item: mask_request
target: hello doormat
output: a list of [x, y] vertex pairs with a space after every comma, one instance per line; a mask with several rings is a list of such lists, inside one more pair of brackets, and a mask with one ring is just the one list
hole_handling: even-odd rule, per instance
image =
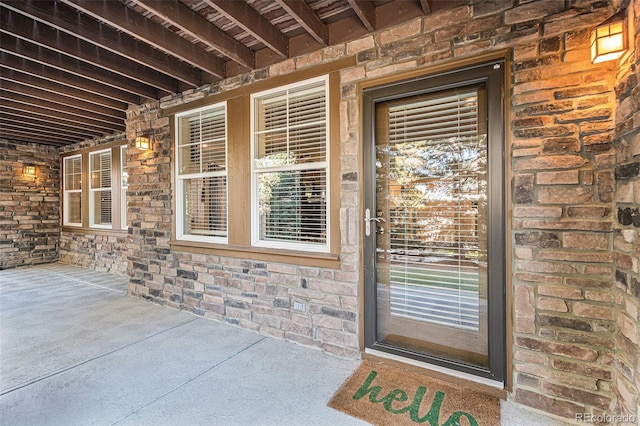
[[498, 398], [475, 391], [456, 384], [451, 384], [380, 362], [365, 360], [335, 394], [328, 405], [333, 408], [376, 425], [411, 425], [422, 424], [432, 426], [476, 425], [481, 426], [494, 426], [500, 424], [500, 404]]

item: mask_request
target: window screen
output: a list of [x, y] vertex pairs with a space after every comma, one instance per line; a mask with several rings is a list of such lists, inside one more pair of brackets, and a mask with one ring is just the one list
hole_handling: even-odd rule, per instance
[[81, 216], [82, 208], [81, 202], [82, 180], [82, 161], [81, 156], [68, 157], [64, 158], [64, 216], [63, 223], [66, 225], [81, 225], [82, 220]]
[[227, 137], [225, 104], [204, 110], [185, 114], [177, 117], [178, 135], [177, 145], [178, 157], [178, 174], [177, 184], [181, 193], [178, 205], [182, 218], [178, 232], [179, 236], [199, 236], [227, 238], [227, 154], [226, 143]]
[[111, 173], [112, 167], [112, 160], [111, 149], [89, 154], [90, 176], [90, 210], [91, 226], [110, 227], [112, 222], [112, 177]]
[[254, 239], [259, 245], [287, 247], [288, 243], [309, 245], [318, 248], [327, 246], [327, 196], [328, 180], [327, 156], [328, 126], [327, 103], [328, 98], [326, 78], [265, 94], [253, 96], [254, 133], [253, 168], [255, 186], [254, 209], [257, 227], [254, 231]]

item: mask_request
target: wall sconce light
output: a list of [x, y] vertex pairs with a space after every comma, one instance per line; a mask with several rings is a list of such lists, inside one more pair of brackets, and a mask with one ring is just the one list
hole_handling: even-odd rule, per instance
[[23, 168], [23, 175], [31, 177], [35, 177], [36, 173], [36, 166], [34, 165], [24, 165]]
[[594, 64], [606, 61], [613, 60], [620, 58], [627, 49], [627, 26], [624, 11], [621, 11], [604, 22], [594, 29], [591, 35], [591, 59]]
[[144, 135], [142, 136], [137, 136], [135, 139], [135, 147], [140, 150], [149, 150], [151, 145], [150, 138], [149, 136]]

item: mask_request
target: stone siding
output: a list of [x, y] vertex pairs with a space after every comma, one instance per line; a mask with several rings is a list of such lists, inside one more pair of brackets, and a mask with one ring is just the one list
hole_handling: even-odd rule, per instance
[[[422, 68], [428, 74], [431, 65], [471, 58], [490, 52], [507, 52], [509, 81], [506, 156], [510, 173], [507, 183], [511, 206], [508, 210], [511, 249], [508, 281], [511, 307], [513, 370], [506, 373], [514, 380], [509, 399], [559, 417], [573, 420], [578, 415], [636, 412], [637, 308], [633, 284], [638, 278], [637, 217], [638, 136], [628, 128], [638, 129], [637, 77], [630, 71], [619, 77], [615, 61], [592, 66], [589, 56], [589, 30], [616, 12], [610, 2], [546, 0], [535, 2], [487, 1], [453, 8], [343, 44], [333, 46], [256, 71], [128, 110], [127, 139], [141, 133], [155, 134], [153, 151], [130, 153], [129, 217], [131, 222], [129, 251], [130, 293], [175, 307], [345, 356], [357, 357], [359, 349], [360, 211], [358, 200], [362, 124], [358, 83]], [[215, 93], [335, 60], [346, 55], [356, 55], [357, 65], [341, 71], [340, 134], [340, 168], [332, 173], [341, 179], [340, 210], [340, 267], [335, 270], [174, 251], [170, 246], [172, 217], [171, 144], [168, 118], [162, 117], [160, 109], [181, 105]], [[293, 309], [294, 301], [306, 304], [304, 313]]]
[[[94, 232], [85, 229], [81, 231], [71, 231], [65, 230], [61, 231], [59, 253], [62, 262], [106, 272], [121, 276], [127, 276], [127, 256], [129, 236], [124, 232], [118, 231], [110, 232], [102, 230]], [[60, 154], [72, 152], [87, 148], [97, 148], [102, 145], [125, 140], [125, 133], [120, 133], [101, 138], [97, 138], [70, 145], [60, 148]]]
[[617, 97], [616, 126], [615, 136], [617, 160], [614, 175], [616, 190], [615, 196], [613, 253], [615, 272], [614, 276], [616, 289], [614, 299], [616, 310], [615, 314], [617, 329], [615, 334], [616, 350], [614, 365], [616, 373], [614, 385], [619, 413], [640, 419], [638, 394], [640, 389], [640, 331], [640, 211], [640, 70], [640, 1], [636, 0], [628, 7], [635, 9], [635, 53], [623, 59], [618, 76], [615, 92]]
[[[60, 167], [58, 149], [54, 147], [46, 147], [36, 144], [13, 143], [8, 140], [0, 140], [0, 269], [51, 262], [57, 261], [60, 232]], [[36, 165], [36, 177], [23, 176], [23, 165]]]

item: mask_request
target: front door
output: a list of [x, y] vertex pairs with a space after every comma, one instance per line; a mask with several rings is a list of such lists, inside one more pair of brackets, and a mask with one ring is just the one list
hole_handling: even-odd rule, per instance
[[365, 256], [365, 342], [368, 347], [501, 381], [504, 375], [504, 252], [502, 99], [503, 95], [503, 63], [498, 62], [364, 91], [366, 180], [364, 219]]

